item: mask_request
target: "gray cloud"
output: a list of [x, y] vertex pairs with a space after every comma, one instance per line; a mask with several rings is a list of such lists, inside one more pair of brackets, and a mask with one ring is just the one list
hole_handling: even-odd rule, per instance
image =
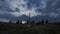
[[9, 22], [9, 20], [0, 18], [0, 21], [5, 22]]
[[[48, 0], [40, 0], [40, 2], [39, 2], [40, 4], [39, 4], [39, 7], [36, 7], [36, 4], [35, 4], [34, 5], [31, 3], [31, 9], [30, 9], [27, 7], [27, 3], [30, 2], [27, 0], [25, 1], [25, 0], [5, 0], [4, 2], [0, 1], [0, 7], [2, 7], [2, 10], [0, 10], [0, 14], [2, 14], [2, 15], [6, 13], [6, 14], [9, 14], [14, 16], [19, 17], [19, 16], [26, 15], [26, 16], [29, 16], [29, 12], [31, 15], [32, 18], [33, 16], [37, 16], [37, 15], [44, 16], [48, 15], [49, 17], [58, 17], [59, 16], [59, 13], [55, 13], [54, 11], [52, 11], [52, 7], [55, 6], [55, 5], [57, 2], [53, 2], [49, 7], [51, 9], [52, 12], [49, 13], [44, 13], [44, 10], [48, 12], [47, 10], [45, 10], [47, 6], [47, 2]], [[43, 11], [38, 12], [38, 11], [36, 11], [38, 8]], [[58, 9], [55, 10], [58, 11]], [[8, 9], [8, 11], [6, 9]], [[10, 11], [10, 10], [12, 10]], [[50, 11], [50, 10], [49, 10]], [[13, 11], [13, 12], [12, 12]]]
[[[32, 8], [30, 9], [28, 9], [27, 4], [28, 1], [20, 0], [6, 0], [6, 1], [8, 4], [10, 9], [16, 12], [11, 12], [9, 13], [8, 11], [7, 13], [11, 14], [17, 17], [24, 15], [29, 16], [29, 13], [31, 13], [31, 17], [39, 15], [42, 15], [41, 11], [40, 13], [36, 12], [36, 9], [39, 7], [33, 7], [36, 5], [31, 5]], [[40, 5], [40, 8], [43, 9], [46, 7], [46, 1], [42, 0], [41, 3], [43, 5]], [[19, 13], [18, 10], [16, 11], [16, 7], [17, 8], [19, 9]], [[23, 7], [23, 5], [24, 5], [24, 6]]]

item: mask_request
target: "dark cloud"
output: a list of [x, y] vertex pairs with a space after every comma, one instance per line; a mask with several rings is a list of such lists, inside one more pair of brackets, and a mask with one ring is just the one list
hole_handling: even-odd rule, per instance
[[[38, 19], [37, 17], [41, 18], [42, 16], [44, 19], [47, 16], [48, 19], [50, 17], [51, 18], [55, 17], [56, 18], [58, 19], [58, 17], [60, 17], [59, 15], [60, 15], [60, 4], [59, 3], [60, 3], [60, 0], [0, 0], [0, 15], [1, 17], [0, 18], [6, 18], [6, 19], [11, 19], [14, 20], [15, 19], [16, 20], [17, 19], [18, 20], [18, 19], [25, 20], [29, 18], [29, 11], [31, 13], [31, 18], [33, 18], [32, 20], [34, 20], [34, 18]], [[24, 18], [24, 16], [27, 18], [23, 19]], [[21, 19], [22, 16], [22, 19]], [[18, 19], [17, 18], [18, 18]], [[52, 20], [53, 20], [53, 19]]]

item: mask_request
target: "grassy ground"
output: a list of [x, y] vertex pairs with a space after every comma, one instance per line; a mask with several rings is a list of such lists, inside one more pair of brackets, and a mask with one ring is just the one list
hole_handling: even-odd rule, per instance
[[2, 24], [4, 23], [0, 24], [0, 34], [60, 34], [60, 25], [53, 24], [49, 24], [41, 25], [42, 24], [38, 25], [32, 25], [31, 27], [27, 28], [23, 28], [18, 25], [20, 24]]

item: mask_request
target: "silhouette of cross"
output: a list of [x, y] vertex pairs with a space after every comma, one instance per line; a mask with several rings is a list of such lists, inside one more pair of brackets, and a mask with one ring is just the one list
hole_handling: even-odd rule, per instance
[[29, 11], [29, 19], [30, 21], [31, 14]]

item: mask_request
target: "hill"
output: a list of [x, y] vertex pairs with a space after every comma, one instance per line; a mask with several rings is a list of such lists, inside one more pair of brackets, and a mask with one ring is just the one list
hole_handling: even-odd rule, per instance
[[23, 27], [20, 27], [21, 24], [17, 24], [9, 23], [4, 23], [0, 22], [0, 34], [60, 34], [60, 25], [56, 24], [51, 24], [53, 23], [49, 24], [45, 24], [41, 25], [43, 24], [38, 25], [34, 24], [30, 27], [25, 27], [27, 28]]

